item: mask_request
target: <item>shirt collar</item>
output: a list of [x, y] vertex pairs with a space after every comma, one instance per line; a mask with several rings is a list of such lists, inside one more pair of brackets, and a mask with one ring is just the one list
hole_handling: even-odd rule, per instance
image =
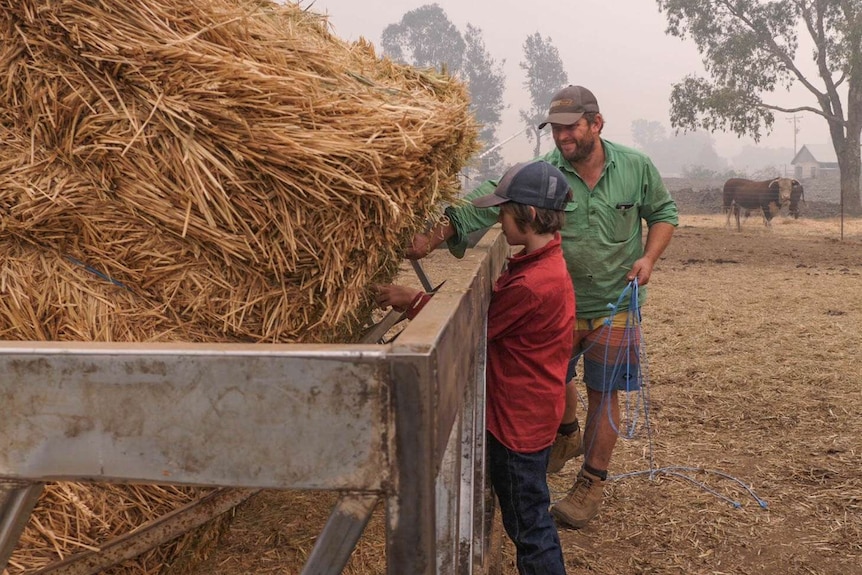
[[522, 250], [516, 254], [508, 258], [510, 270], [512, 266], [517, 266], [538, 259], [548, 252], [557, 249], [561, 249], [561, 236], [559, 232], [555, 232], [553, 239], [544, 246], [543, 247], [528, 254]]

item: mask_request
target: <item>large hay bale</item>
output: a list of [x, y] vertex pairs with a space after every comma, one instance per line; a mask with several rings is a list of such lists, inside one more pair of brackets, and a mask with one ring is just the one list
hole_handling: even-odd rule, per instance
[[[352, 342], [373, 308], [369, 286], [396, 274], [400, 247], [440, 206], [457, 198], [459, 171], [476, 149], [476, 131], [464, 86], [448, 76], [398, 65], [377, 57], [369, 43], [344, 43], [329, 32], [325, 18], [294, 5], [249, 0], [0, 0], [0, 339], [74, 341]], [[114, 536], [206, 492], [190, 488], [108, 486], [68, 483], [49, 485], [10, 565], [10, 572], [31, 571], [79, 550], [97, 548], [100, 538]], [[132, 573], [156, 572], [171, 561], [171, 551], [162, 549], [131, 568]], [[100, 516], [100, 510], [131, 508], [136, 512]]]
[[[475, 131], [463, 85], [445, 76], [401, 66], [379, 59], [366, 43], [347, 44], [330, 35], [321, 17], [294, 6], [242, 0], [181, 1], [177, 0], [82, 1], [0, 0], [0, 70], [5, 81], [0, 96], [0, 210], [4, 244], [13, 237], [94, 267], [140, 295], [141, 306], [208, 332], [206, 341], [346, 342], [370, 309], [369, 283], [392, 277], [400, 248], [434, 208], [456, 197], [458, 172], [475, 148]], [[16, 327], [6, 317], [9, 304], [0, 309], [0, 337], [17, 340]], [[51, 339], [78, 339], [78, 333], [57, 332]], [[111, 338], [124, 341], [130, 335], [123, 325]], [[39, 285], [34, 285], [29, 297], [39, 298]]]

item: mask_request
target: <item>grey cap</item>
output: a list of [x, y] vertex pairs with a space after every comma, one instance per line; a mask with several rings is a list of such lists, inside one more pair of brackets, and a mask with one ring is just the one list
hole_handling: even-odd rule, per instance
[[587, 112], [599, 112], [599, 107], [596, 99], [591, 91], [581, 86], [574, 86], [570, 85], [555, 94], [550, 102], [548, 117], [538, 126], [539, 130], [549, 123], [553, 124], [570, 125], [575, 123]]
[[545, 209], [558, 210], [564, 210], [566, 204], [571, 198], [571, 191], [564, 175], [554, 166], [544, 161], [537, 161], [516, 164], [505, 173], [493, 193], [472, 200], [472, 204], [478, 207], [489, 207], [499, 205], [510, 201]]

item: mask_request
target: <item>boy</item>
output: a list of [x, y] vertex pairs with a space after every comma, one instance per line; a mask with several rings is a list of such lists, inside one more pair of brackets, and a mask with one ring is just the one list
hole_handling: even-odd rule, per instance
[[[546, 476], [549, 455], [565, 407], [565, 379], [571, 351], [575, 314], [574, 289], [563, 258], [559, 231], [564, 223], [564, 207], [572, 196], [564, 175], [547, 162], [539, 161], [516, 165], [506, 172], [493, 193], [473, 200], [474, 205], [481, 208], [499, 206], [499, 220], [508, 244], [525, 248], [509, 259], [507, 268], [496, 281], [488, 312], [486, 395], [486, 443], [489, 477], [499, 500], [503, 524], [517, 551], [517, 567], [521, 575], [564, 575], [565, 569], [558, 534], [549, 510], [550, 497]], [[378, 287], [377, 304], [407, 311], [413, 317], [431, 296], [414, 289], [391, 285]]]

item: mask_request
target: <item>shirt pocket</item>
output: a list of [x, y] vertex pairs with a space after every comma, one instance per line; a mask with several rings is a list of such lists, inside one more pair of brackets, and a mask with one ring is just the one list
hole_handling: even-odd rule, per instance
[[639, 211], [640, 205], [636, 202], [623, 202], [617, 204], [613, 210], [612, 233], [612, 238], [614, 242], [624, 242], [629, 240], [638, 229]]

